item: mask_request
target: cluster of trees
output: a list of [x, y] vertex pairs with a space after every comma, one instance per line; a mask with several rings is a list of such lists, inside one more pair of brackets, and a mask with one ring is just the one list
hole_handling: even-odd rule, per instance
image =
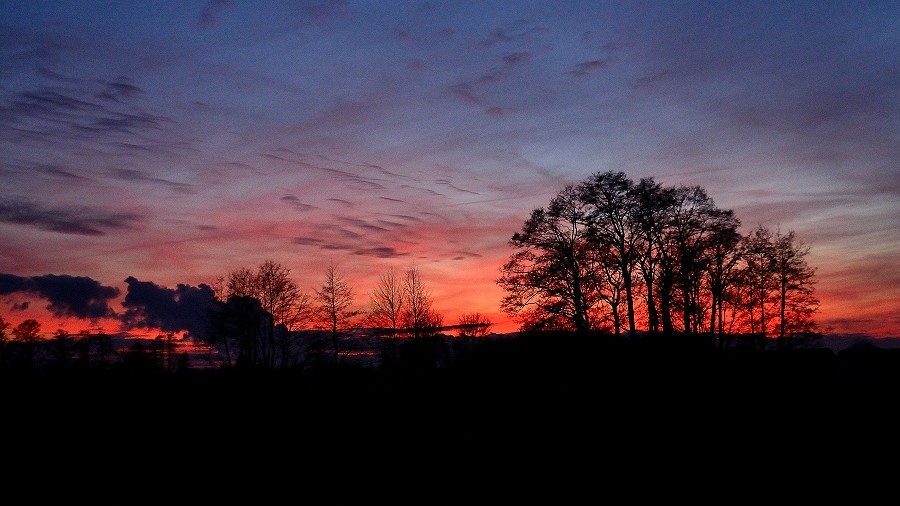
[[[433, 299], [418, 269], [412, 267], [401, 274], [392, 269], [382, 275], [371, 295], [368, 309], [354, 306], [354, 289], [333, 264], [327, 268], [322, 285], [311, 294], [302, 291], [290, 276], [290, 270], [270, 259], [254, 269], [240, 268], [219, 279], [214, 284], [215, 300], [210, 312], [210, 323], [206, 338], [213, 345], [222, 350], [227, 367], [295, 368], [318, 362], [338, 364], [351, 354], [370, 347], [373, 339], [384, 345], [380, 351], [382, 363], [396, 363], [398, 359], [398, 342], [401, 338], [420, 341], [436, 336], [444, 330], [443, 316], [434, 309]], [[457, 327], [459, 337], [478, 338], [486, 334], [492, 323], [478, 313], [463, 314]]]
[[41, 324], [37, 320], [31, 319], [24, 320], [14, 327], [0, 316], [0, 369], [25, 370], [48, 367], [58, 370], [64, 370], [74, 367], [81, 369], [103, 369], [112, 364], [118, 354], [110, 335], [100, 332], [84, 331], [74, 334], [61, 329], [56, 330], [49, 340], [40, 338]]
[[760, 226], [745, 236], [738, 231], [740, 223], [731, 210], [719, 209], [701, 186], [666, 187], [647, 177], [635, 183], [622, 172], [595, 173], [579, 184], [564, 187], [545, 208], [534, 209], [520, 232], [515, 233], [509, 243], [516, 249], [502, 269], [498, 283], [506, 292], [501, 309], [519, 319], [524, 329], [602, 330], [633, 335], [640, 325], [649, 332], [711, 333], [720, 337], [737, 332], [783, 337], [814, 331], [818, 300], [813, 296], [814, 270], [805, 262], [809, 250], [790, 232], [786, 234]]

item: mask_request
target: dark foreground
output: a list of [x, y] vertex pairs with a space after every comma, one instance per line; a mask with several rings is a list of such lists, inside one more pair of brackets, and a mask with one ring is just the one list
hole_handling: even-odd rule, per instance
[[[439, 369], [416, 363], [394, 368], [326, 368], [313, 372], [277, 371], [185, 370], [177, 373], [119, 368], [85, 373], [47, 372], [3, 375], [3, 428], [6, 460], [21, 469], [79, 470], [95, 477], [98, 464], [108, 480], [133, 480], [142, 486], [159, 480], [202, 476], [221, 498], [224, 487], [276, 482], [315, 489], [320, 479], [369, 485], [356, 493], [410, 494], [419, 499], [447, 498], [473, 488], [500, 499], [511, 493], [527, 499], [538, 490], [548, 502], [574, 502], [599, 486], [625, 489], [637, 499], [650, 490], [670, 495], [676, 489], [643, 487], [665, 483], [691, 497], [710, 483], [772, 481], [781, 476], [802, 484], [807, 475], [819, 480], [847, 467], [862, 466], [876, 455], [892, 455], [900, 377], [900, 355], [890, 350], [864, 349], [835, 353], [825, 349], [766, 351], [717, 351], [706, 346], [654, 341], [628, 342], [570, 336], [526, 336], [517, 340], [485, 344], [465, 359]], [[279, 498], [282, 488], [266, 486], [255, 500]]]

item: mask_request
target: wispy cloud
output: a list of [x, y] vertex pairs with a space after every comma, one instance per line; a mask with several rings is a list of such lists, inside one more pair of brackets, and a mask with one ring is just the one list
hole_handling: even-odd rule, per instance
[[211, 28], [215, 26], [219, 23], [222, 16], [231, 6], [231, 0], [209, 0], [204, 8], [197, 21], [197, 26], [204, 28]]
[[310, 210], [318, 209], [318, 207], [310, 204], [306, 204], [300, 201], [300, 199], [294, 195], [288, 195], [283, 196], [279, 199], [289, 205], [294, 209], [301, 212], [312, 211]]
[[109, 173], [114, 178], [126, 181], [141, 183], [149, 183], [161, 185], [169, 189], [183, 193], [195, 193], [195, 188], [190, 184], [177, 182], [154, 176], [142, 171], [131, 169], [118, 168], [110, 170]]
[[86, 207], [60, 208], [49, 208], [34, 202], [10, 198], [0, 198], [0, 221], [8, 223], [32, 226], [39, 229], [68, 234], [96, 236], [105, 235], [108, 231], [119, 230], [134, 230], [143, 219], [138, 213], [114, 212], [98, 208]]
[[582, 78], [586, 77], [594, 72], [602, 69], [606, 66], [606, 62], [599, 59], [582, 62], [577, 64], [569, 71], [565, 74], [575, 77]]

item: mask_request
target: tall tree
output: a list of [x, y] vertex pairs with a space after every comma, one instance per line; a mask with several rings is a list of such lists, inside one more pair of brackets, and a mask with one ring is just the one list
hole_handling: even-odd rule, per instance
[[634, 192], [637, 205], [635, 212], [635, 218], [638, 224], [638, 233], [640, 238], [636, 245], [638, 249], [637, 258], [637, 264], [644, 283], [645, 306], [647, 311], [648, 331], [657, 333], [660, 329], [660, 315], [656, 295], [658, 290], [657, 283], [666, 251], [663, 247], [662, 239], [669, 213], [674, 204], [674, 188], [665, 188], [651, 178], [643, 178], [635, 187]]
[[7, 340], [8, 342], [7, 329], [12, 325], [5, 320], [1, 315], [0, 318], [0, 369], [6, 365], [7, 355]]
[[15, 340], [22, 343], [33, 343], [38, 342], [41, 325], [36, 319], [27, 319], [23, 321], [12, 330], [12, 334]]
[[501, 270], [501, 277], [496, 281], [506, 292], [501, 304], [502, 310], [520, 319], [524, 328], [556, 328], [586, 331], [592, 328], [590, 313], [600, 302], [595, 289], [596, 280], [594, 266], [596, 260], [587, 237], [589, 208], [580, 197], [580, 192], [571, 185], [566, 187], [553, 198], [547, 208], [534, 209], [520, 232], [513, 234], [510, 244], [516, 250]]
[[341, 361], [340, 348], [340, 336], [352, 327], [352, 321], [360, 312], [351, 308], [353, 301], [353, 292], [352, 288], [342, 275], [338, 272], [334, 264], [330, 264], [325, 274], [325, 279], [320, 290], [316, 290], [316, 296], [319, 303], [319, 317], [324, 327], [330, 334], [333, 352], [333, 363], [337, 364]]
[[737, 266], [741, 257], [739, 248], [741, 237], [737, 230], [738, 223], [736, 219], [732, 220], [722, 219], [715, 224], [707, 245], [708, 265], [708, 271], [707, 275], [710, 293], [710, 312], [709, 333], [714, 334], [718, 329], [718, 336], [717, 341], [721, 347], [724, 343], [722, 336], [724, 331], [725, 305], [725, 293], [735, 281], [738, 273]]
[[34, 357], [34, 349], [39, 339], [41, 325], [36, 319], [27, 319], [19, 323], [12, 331], [15, 342], [20, 343], [21, 354], [20, 359], [25, 368], [30, 369], [33, 367]]
[[433, 298], [425, 285], [420, 271], [416, 267], [412, 267], [406, 271], [404, 279], [404, 295], [405, 305], [402, 313], [404, 328], [411, 337], [423, 337], [437, 334], [441, 329], [443, 322], [443, 317], [433, 309]]
[[389, 361], [397, 362], [397, 340], [402, 329], [404, 311], [406, 307], [406, 301], [403, 278], [392, 268], [380, 276], [378, 283], [370, 297], [370, 309], [368, 315], [368, 325], [377, 329], [387, 337], [388, 341], [387, 349]]
[[[226, 283], [222, 277], [213, 284], [217, 299], [223, 303], [221, 309], [230, 311], [231, 329], [236, 330], [233, 324], [240, 321], [249, 326], [239, 330], [245, 353], [243, 361], [251, 355], [254, 366], [287, 368], [295, 363], [300, 346], [296, 331], [310, 320], [314, 309], [311, 297], [300, 289], [290, 275], [291, 270], [273, 260], [266, 260], [255, 269], [241, 268], [230, 273]], [[227, 328], [223, 319], [226, 315], [220, 313], [218, 322], [214, 322], [211, 329], [224, 344], [227, 358], [230, 364], [230, 354], [229, 338], [221, 335]], [[257, 314], [252, 304], [239, 301], [243, 298], [251, 298], [256, 300], [264, 313]], [[249, 331], [263, 331], [251, 340]], [[224, 304], [232, 298], [237, 299], [230, 304]]]
[[751, 297], [748, 308], [750, 329], [751, 333], [760, 332], [764, 337], [767, 333], [767, 306], [771, 303], [776, 287], [770, 275], [773, 271], [772, 258], [773, 238], [770, 230], [761, 225], [742, 239], [742, 254], [743, 262], [742, 275]]
[[793, 230], [784, 236], [779, 230], [774, 236], [771, 249], [773, 274], [777, 285], [779, 324], [779, 338], [784, 338], [795, 333], [812, 331], [816, 327], [811, 315], [817, 310], [818, 300], [813, 294], [815, 269], [808, 266], [805, 258], [809, 253], [809, 247], [797, 241]]
[[[677, 269], [678, 286], [681, 297], [683, 331], [689, 333], [702, 331], [704, 308], [701, 293], [702, 282], [710, 262], [709, 250], [712, 236], [718, 231], [736, 229], [739, 223], [735, 218], [732, 211], [719, 209], [703, 188], [696, 186], [681, 186], [675, 190], [675, 205], [672, 209], [666, 232], [668, 236], [669, 251], [676, 261], [669, 266]], [[672, 297], [671, 292], [665, 296]]]
[[[601, 250], [607, 260], [606, 265], [612, 260], [618, 268], [620, 274], [614, 278], [621, 281], [625, 294], [629, 335], [633, 336], [635, 329], [635, 313], [633, 281], [632, 277], [637, 257], [636, 247], [640, 238], [640, 223], [637, 218], [639, 205], [633, 182], [622, 172], [607, 172], [593, 174], [580, 186], [581, 198], [592, 207], [589, 217], [589, 238], [595, 242], [595, 248]], [[613, 312], [617, 317], [617, 311], [614, 307]], [[619, 327], [617, 323], [616, 328], [617, 334]]]

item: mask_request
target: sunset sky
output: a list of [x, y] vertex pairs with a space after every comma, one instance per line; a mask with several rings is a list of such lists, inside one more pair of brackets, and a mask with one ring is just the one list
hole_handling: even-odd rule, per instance
[[562, 187], [598, 171], [622, 171], [635, 180], [650, 176], [667, 185], [702, 185], [720, 208], [734, 209], [745, 233], [759, 225], [793, 231], [812, 249], [807, 261], [817, 269], [820, 327], [831, 332], [900, 337], [900, 2], [474, 2], [0, 1], [0, 315], [14, 325], [27, 318], [41, 319], [44, 331], [98, 327], [117, 332], [128, 288], [144, 281], [167, 288], [213, 282], [217, 276], [270, 259], [286, 265], [303, 290], [318, 288], [331, 261], [355, 288], [358, 308], [365, 306], [378, 276], [389, 268], [419, 268], [446, 323], [454, 324], [462, 313], [482, 312], [503, 332], [517, 328], [500, 311], [499, 268], [513, 251], [507, 243], [535, 207], [545, 206]]

